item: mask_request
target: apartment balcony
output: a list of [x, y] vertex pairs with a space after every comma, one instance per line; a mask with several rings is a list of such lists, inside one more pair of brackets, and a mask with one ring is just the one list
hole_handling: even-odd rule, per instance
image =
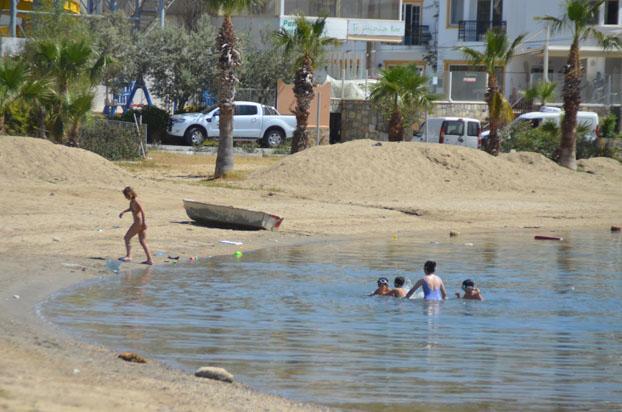
[[492, 29], [500, 30], [506, 33], [507, 27], [507, 21], [493, 21], [473, 20], [459, 21], [458, 40], [464, 42], [480, 42], [485, 41], [486, 32]]
[[427, 46], [431, 40], [432, 36], [428, 25], [418, 25], [420, 26], [406, 27], [403, 45], [416, 46]]

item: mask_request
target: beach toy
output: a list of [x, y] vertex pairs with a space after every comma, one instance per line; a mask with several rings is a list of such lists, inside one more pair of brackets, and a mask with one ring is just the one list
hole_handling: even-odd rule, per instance
[[536, 240], [549, 240], [562, 241], [563, 239], [562, 237], [552, 236], [547, 236], [537, 235], [533, 238]]
[[238, 258], [242, 257], [243, 255], [244, 254], [240, 251], [235, 251], [233, 255]]

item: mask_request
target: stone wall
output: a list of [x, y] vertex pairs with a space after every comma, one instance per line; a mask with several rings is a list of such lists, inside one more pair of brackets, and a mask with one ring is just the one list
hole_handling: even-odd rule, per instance
[[[370, 101], [366, 100], [341, 100], [337, 110], [341, 113], [341, 142], [359, 139], [387, 140], [387, 122], [381, 113], [374, 109]], [[444, 116], [467, 117], [475, 118], [484, 121], [487, 116], [487, 108], [486, 104], [480, 103], [463, 103], [435, 102], [430, 112], [430, 116]], [[416, 130], [418, 126], [423, 120], [423, 115], [417, 122], [414, 128]]]
[[340, 105], [341, 119], [341, 141], [343, 142], [360, 139], [387, 140], [386, 128], [384, 120], [381, 114], [374, 110], [369, 100], [342, 100]]

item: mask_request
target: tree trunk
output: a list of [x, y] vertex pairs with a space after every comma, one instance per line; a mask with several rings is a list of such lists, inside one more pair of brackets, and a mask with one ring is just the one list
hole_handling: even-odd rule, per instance
[[403, 141], [404, 137], [403, 117], [400, 110], [398, 106], [395, 106], [390, 118], [388, 128], [389, 126], [388, 135], [388, 140], [393, 142], [396, 141]]
[[236, 86], [239, 81], [235, 73], [240, 64], [240, 55], [236, 48], [237, 39], [234, 32], [232, 21], [230, 16], [225, 16], [217, 37], [217, 49], [221, 51], [218, 63], [219, 67], [219, 105], [220, 109], [219, 122], [219, 130], [220, 136], [214, 178], [224, 177], [228, 173], [232, 171], [234, 167], [233, 148], [233, 117]]
[[38, 128], [37, 132], [37, 136], [44, 139], [47, 138], [46, 133], [45, 115], [45, 111], [43, 107], [38, 107], [36, 117], [37, 115]]
[[494, 101], [494, 97], [498, 90], [496, 73], [488, 73], [488, 89], [486, 97], [486, 101], [488, 106], [489, 120], [489, 135], [485, 149], [490, 154], [496, 156], [500, 153], [500, 142], [498, 134], [498, 127], [497, 110], [493, 109]]
[[79, 147], [79, 140], [78, 136], [79, 126], [79, 122], [77, 121], [75, 122], [74, 122], [69, 130], [68, 134], [67, 145], [73, 147]]
[[297, 126], [292, 139], [291, 153], [293, 154], [306, 149], [310, 147], [311, 145], [307, 128], [310, 111], [311, 103], [314, 97], [313, 82], [313, 75], [312, 62], [309, 57], [305, 57], [302, 66], [295, 72], [294, 87], [294, 93], [296, 97], [296, 105], [294, 112], [297, 122]]
[[579, 40], [577, 36], [574, 40], [571, 46], [566, 67], [563, 89], [564, 109], [564, 115], [562, 123], [559, 164], [572, 170], [576, 170], [576, 132], [577, 114], [581, 102], [580, 89], [581, 79], [583, 71], [579, 59]]
[[5, 115], [4, 113], [0, 113], [0, 135], [4, 135], [6, 133], [5, 126]]

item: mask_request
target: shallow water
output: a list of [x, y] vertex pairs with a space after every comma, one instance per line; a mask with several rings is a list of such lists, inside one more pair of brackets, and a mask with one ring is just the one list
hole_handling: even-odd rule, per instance
[[[205, 260], [195, 265], [173, 265], [115, 275], [67, 291], [44, 305], [44, 316], [84, 338], [120, 350], [131, 350], [189, 370], [205, 365], [221, 366], [235, 374], [237, 379], [255, 388], [295, 399], [354, 409], [379, 410], [410, 410], [426, 406], [448, 409], [459, 405], [475, 409], [576, 408], [614, 409], [622, 407], [622, 237], [618, 234], [583, 232], [563, 233], [564, 242], [533, 241], [533, 231], [525, 230], [514, 235], [496, 233], [450, 239], [394, 238], [320, 243], [248, 253], [239, 259], [230, 256]], [[485, 303], [453, 299], [440, 303], [365, 296], [374, 289], [376, 277], [404, 275], [416, 282], [426, 259], [439, 261], [438, 272], [452, 297], [465, 278], [473, 278], [486, 298]]]

